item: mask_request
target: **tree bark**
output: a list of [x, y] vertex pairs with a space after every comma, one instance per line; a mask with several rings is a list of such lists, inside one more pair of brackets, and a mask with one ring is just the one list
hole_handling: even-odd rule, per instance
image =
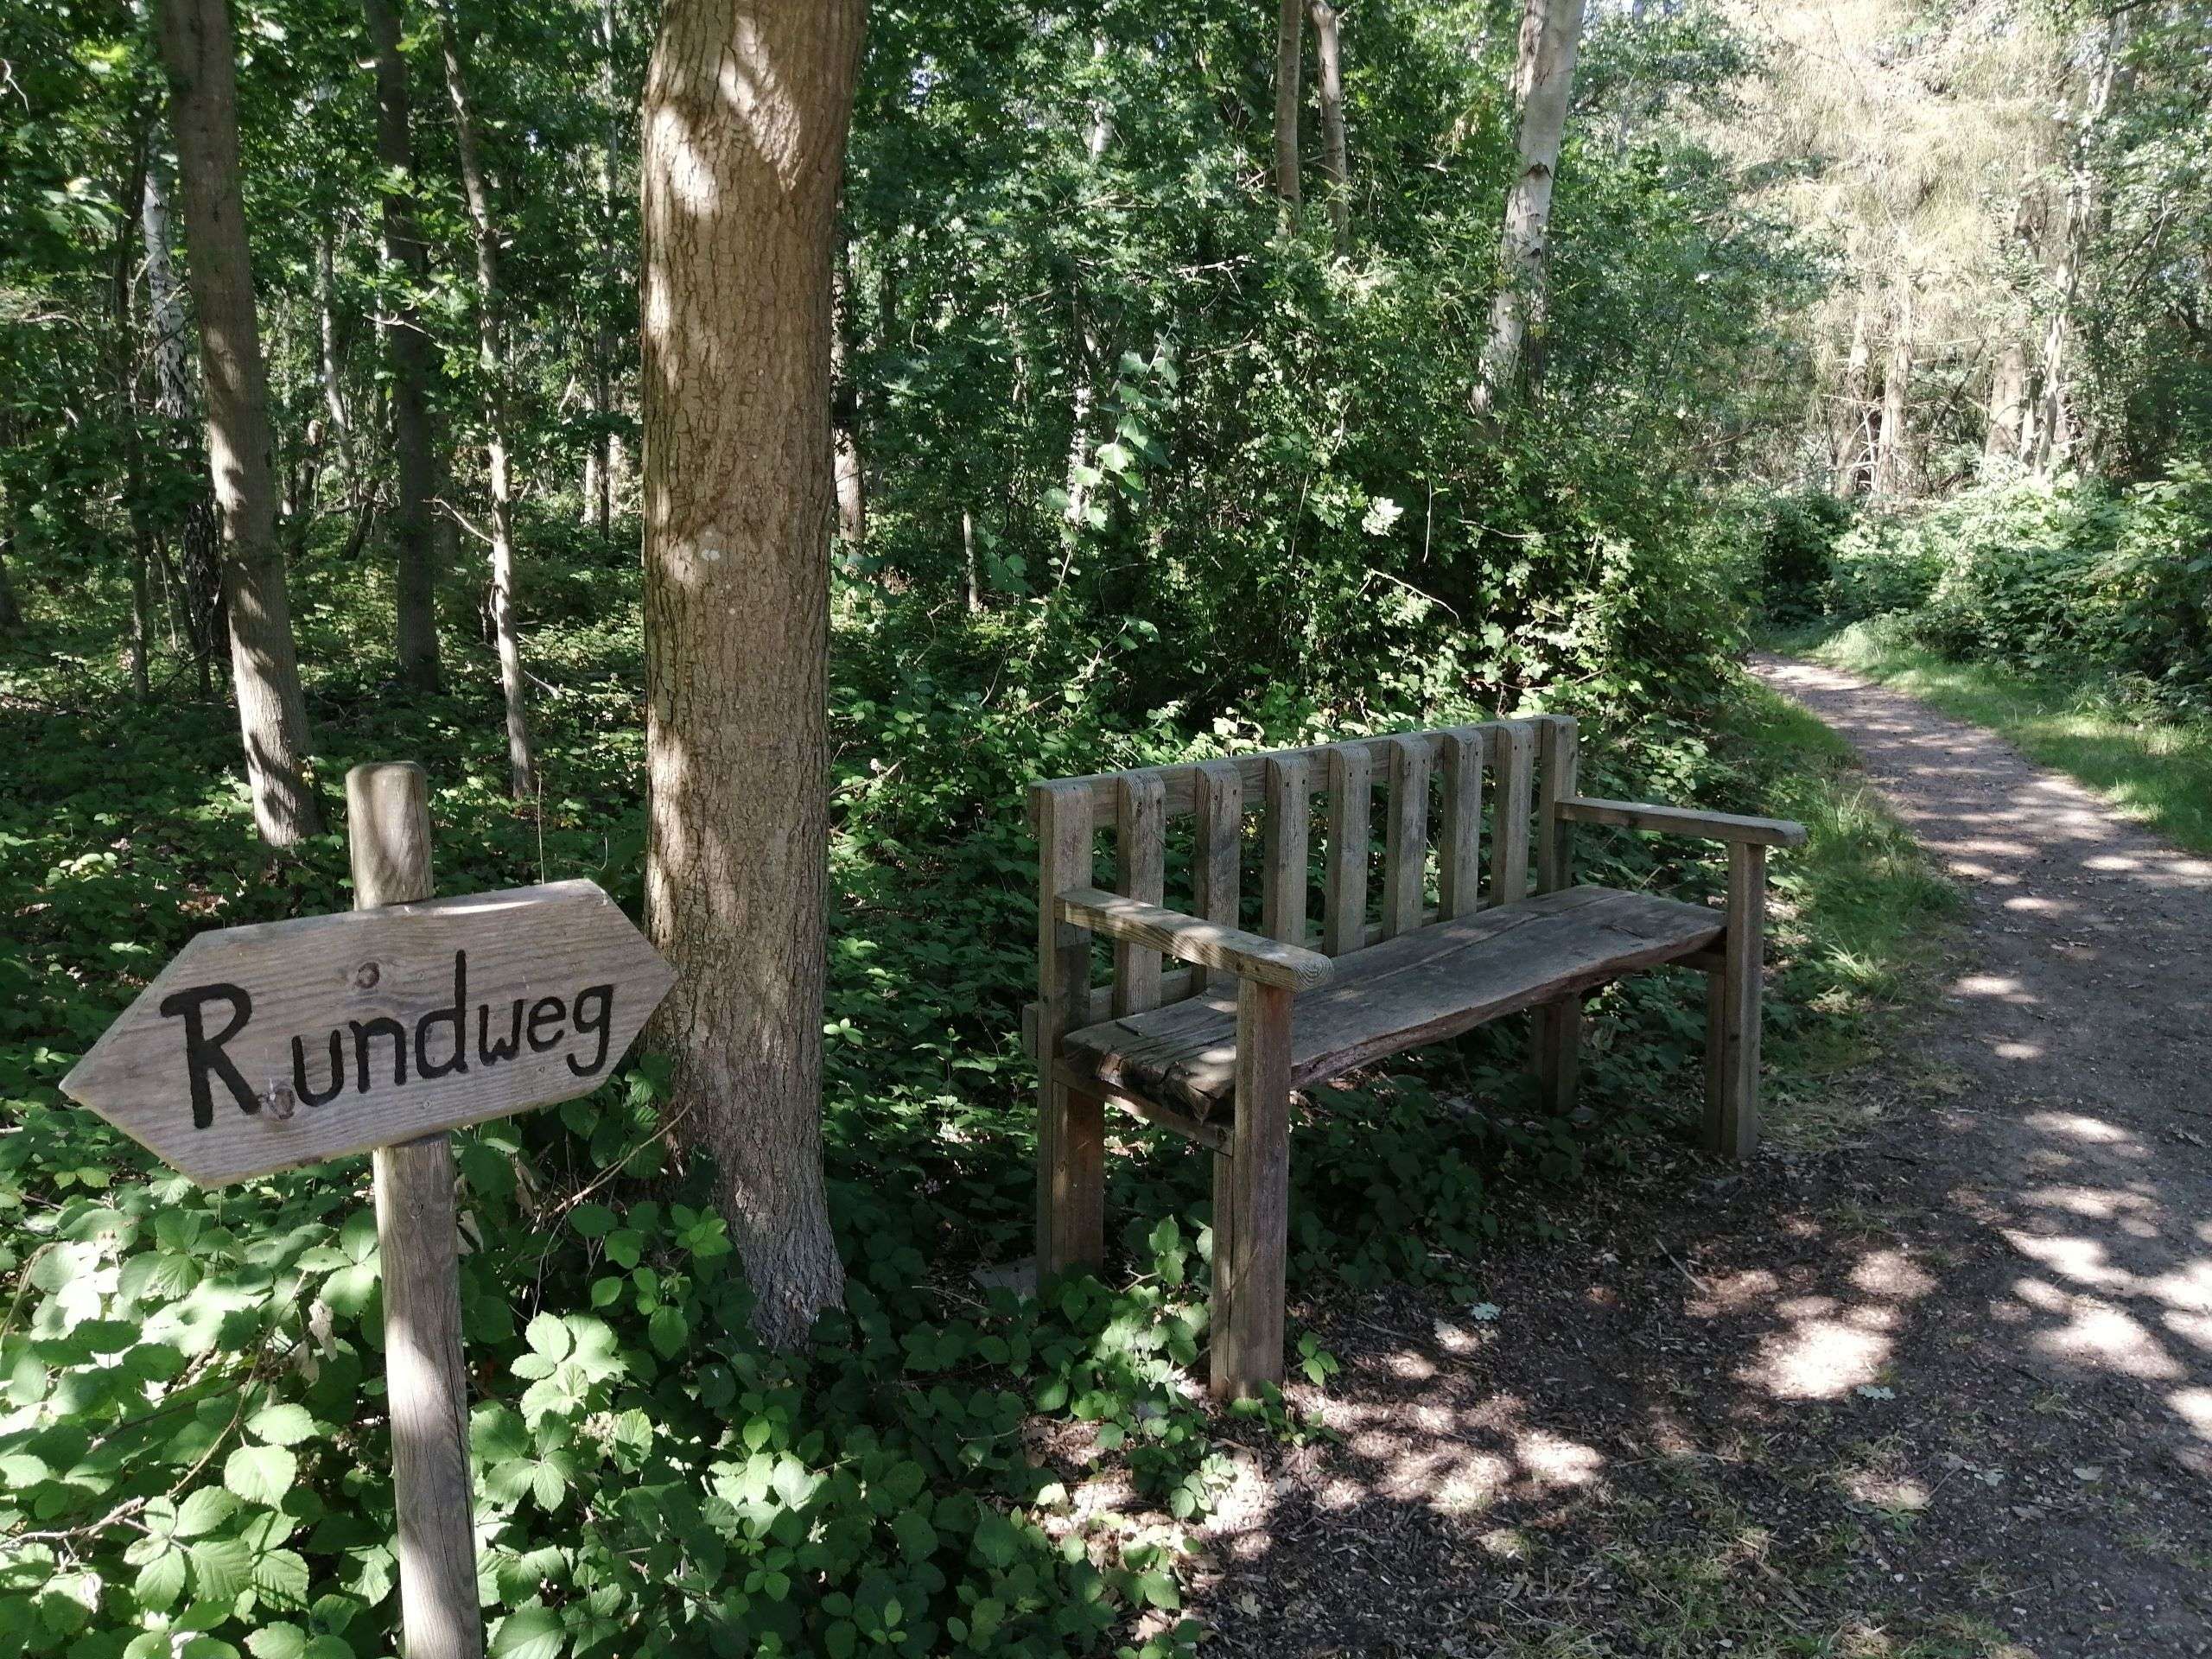
[[1914, 308], [1912, 288], [1909, 278], [1899, 286], [1892, 321], [1889, 355], [1884, 378], [1882, 416], [1873, 467], [1872, 490], [1877, 496], [1893, 497], [1908, 493], [1912, 467], [1909, 431], [1909, 391], [1915, 363], [1913, 347]]
[[670, 0], [664, 11], [645, 92], [641, 191], [645, 584], [650, 794], [646, 883], [649, 931], [677, 975], [654, 1030], [673, 1063], [669, 1118], [715, 1156], [727, 1215], [756, 1297], [754, 1326], [772, 1344], [798, 1342], [842, 1290], [821, 1168], [821, 1060], [826, 943], [828, 551], [833, 497], [829, 406], [830, 305], [837, 194], [862, 34], [862, 0]]
[[1985, 453], [1991, 457], [2018, 458], [2028, 414], [2028, 357], [2025, 344], [2015, 337], [2004, 342], [1993, 371], [1987, 407]]
[[450, 0], [440, 0], [438, 11], [445, 76], [454, 111], [457, 155], [474, 238], [479, 304], [479, 365], [483, 381], [485, 442], [489, 487], [491, 611], [500, 671], [512, 793], [517, 799], [531, 799], [537, 791], [534, 757], [528, 728], [526, 690], [513, 607], [514, 567], [512, 495], [506, 431], [512, 404], [504, 333], [503, 299], [498, 269], [498, 236], [492, 213], [490, 189], [476, 142], [476, 128], [462, 49]]
[[1501, 243], [1499, 290], [1493, 304], [1490, 331], [1480, 364], [1476, 406], [1485, 413], [1503, 401], [1524, 378], [1533, 390], [1541, 381], [1548, 220], [1583, 17], [1584, 0], [1527, 0], [1519, 35], [1515, 90], [1519, 113], [1519, 169], [1507, 197]]
[[1300, 200], [1299, 116], [1301, 99], [1302, 29], [1305, 0], [1279, 0], [1278, 30], [1275, 66], [1275, 99], [1274, 122], [1274, 180], [1276, 196], [1286, 204], [1295, 206]]
[[401, 48], [400, 0], [361, 0], [374, 63], [377, 90], [377, 152], [381, 165], [406, 185], [383, 195], [383, 261], [402, 292], [385, 303], [380, 325], [390, 363], [397, 489], [389, 517], [397, 557], [396, 648], [402, 682], [414, 690], [435, 690], [441, 676], [435, 598], [439, 560], [431, 512], [439, 479], [429, 389], [434, 370], [434, 349], [419, 315], [416, 296], [428, 281], [428, 256], [415, 215], [409, 71]]
[[165, 158], [157, 143], [149, 149], [141, 212], [148, 291], [148, 317], [155, 373], [156, 410], [165, 420], [188, 419], [193, 401], [186, 346], [188, 323], [172, 262], [168, 178]]
[[117, 216], [112, 275], [112, 371], [117, 423], [121, 434], [125, 470], [124, 495], [133, 541], [130, 565], [132, 605], [129, 659], [133, 696], [141, 703], [150, 700], [150, 656], [152, 645], [151, 570], [153, 557], [153, 529], [147, 496], [137, 385], [137, 343], [134, 318], [135, 302], [134, 243], [142, 214], [151, 137], [148, 123], [141, 124], [134, 143], [130, 172], [120, 196], [124, 210]]
[[616, 97], [615, 57], [617, 37], [615, 0], [601, 0], [599, 17], [601, 56], [600, 90], [603, 127], [600, 181], [599, 245], [602, 284], [598, 316], [593, 337], [591, 393], [594, 414], [598, 419], [587, 464], [586, 505], [602, 544], [610, 540], [615, 465], [615, 444], [607, 424], [613, 409], [613, 337], [605, 313], [616, 283], [614, 228], [620, 122]]
[[1348, 150], [1341, 73], [1339, 10], [1327, 0], [1308, 0], [1308, 10], [1314, 26], [1320, 113], [1324, 143], [1322, 169], [1330, 184], [1327, 208], [1339, 250], [1349, 242], [1351, 211]]
[[1862, 295], [1854, 311], [1853, 329], [1833, 429], [1832, 494], [1847, 500], [1857, 493], [1866, 454], [1870, 447], [1871, 421], [1868, 397], [1868, 375], [1871, 364], [1867, 303]]
[[257, 831], [265, 842], [283, 848], [322, 830], [322, 812], [304, 771], [310, 740], [298, 673], [284, 566], [276, 540], [273, 444], [243, 209], [232, 29], [225, 0], [162, 0], [157, 9], [162, 51], [171, 84], [171, 117], [182, 175], [191, 257], [190, 286], [199, 325], [212, 480], [222, 511], [223, 580], [237, 702]]
[[360, 487], [352, 421], [343, 387], [342, 360], [334, 293], [334, 226], [325, 226], [317, 241], [316, 298], [318, 312], [319, 364], [326, 410], [350, 506], [359, 504]]

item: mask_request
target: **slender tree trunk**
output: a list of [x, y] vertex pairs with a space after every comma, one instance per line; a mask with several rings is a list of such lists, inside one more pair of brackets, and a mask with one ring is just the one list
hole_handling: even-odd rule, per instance
[[1308, 10], [1314, 26], [1319, 89], [1324, 147], [1322, 169], [1330, 184], [1327, 207], [1338, 248], [1348, 244], [1351, 225], [1350, 174], [1341, 71], [1339, 11], [1329, 0], [1308, 0]]
[[1548, 219], [1582, 22], [1584, 0], [1527, 0], [1519, 36], [1516, 91], [1519, 113], [1519, 169], [1507, 197], [1501, 244], [1501, 286], [1493, 305], [1489, 334], [1481, 360], [1476, 405], [1484, 413], [1499, 404], [1524, 378], [1533, 390], [1541, 382]]
[[514, 574], [513, 516], [506, 430], [512, 401], [503, 325], [503, 298], [498, 270], [498, 237], [492, 213], [489, 185], [481, 162], [464, 60], [451, 0], [439, 0], [439, 18], [445, 75], [454, 111], [457, 155], [474, 243], [479, 311], [480, 369], [484, 381], [486, 448], [489, 487], [491, 610], [503, 692], [512, 794], [525, 800], [536, 795], [537, 781], [527, 717], [526, 689], [513, 607]]
[[2028, 395], [2028, 357], [2025, 344], [2016, 337], [2004, 342], [1993, 371], [1987, 407], [1985, 452], [1988, 456], [2014, 459], [2018, 456], [2027, 416]]
[[360, 487], [350, 412], [346, 400], [342, 375], [342, 360], [334, 289], [334, 227], [326, 226], [318, 238], [316, 293], [319, 329], [319, 362], [325, 405], [332, 438], [337, 452], [348, 505], [359, 504]]
[[853, 309], [850, 289], [849, 244], [841, 246], [833, 283], [833, 329], [831, 338], [832, 423], [838, 538], [848, 550], [856, 550], [865, 544], [867, 531], [864, 474], [859, 444], [860, 391], [850, 367]]
[[8, 560], [14, 549], [16, 531], [12, 504], [3, 492], [0, 492], [0, 634], [15, 635], [23, 632], [25, 622], [8, 568]]
[[124, 461], [126, 507], [132, 534], [131, 577], [132, 619], [129, 658], [133, 695], [141, 703], [150, 700], [150, 655], [152, 647], [151, 577], [153, 530], [147, 493], [137, 387], [137, 340], [134, 318], [135, 299], [134, 242], [143, 209], [151, 137], [148, 123], [141, 125], [134, 145], [130, 175], [120, 196], [124, 209], [117, 218], [112, 283], [112, 370], [116, 417], [122, 438]]
[[599, 246], [602, 290], [594, 338], [592, 388], [593, 410], [600, 423], [594, 433], [587, 474], [587, 504], [602, 544], [610, 541], [614, 480], [615, 444], [606, 423], [612, 416], [613, 336], [607, 321], [607, 308], [617, 285], [614, 228], [620, 121], [616, 96], [615, 56], [617, 40], [616, 0], [600, 0], [600, 86], [602, 124]]
[[322, 815], [304, 770], [311, 742], [298, 674], [283, 562], [276, 542], [273, 448], [241, 193], [232, 37], [226, 0], [162, 0], [158, 8], [162, 53], [171, 82], [171, 110], [191, 245], [190, 284], [199, 328], [212, 480], [222, 511], [223, 571], [234, 683], [257, 827], [264, 842], [281, 848], [322, 830]]
[[2079, 301], [2084, 263], [2094, 231], [2097, 209], [2092, 149], [2111, 99], [2126, 45], [2129, 13], [2119, 10], [2111, 16], [2104, 54], [2075, 139], [2069, 193], [2052, 276], [2053, 302], [2038, 365], [2038, 394], [2031, 410], [2031, 426], [2023, 441], [2024, 456], [2039, 475], [2046, 475], [2064, 461], [2072, 443], [2068, 399], [2072, 314]]
[[431, 508], [439, 479], [429, 391], [434, 368], [433, 346], [420, 319], [416, 296], [428, 283], [428, 257], [415, 215], [409, 71], [401, 47], [400, 0], [361, 0], [376, 70], [378, 161], [407, 185], [383, 196], [384, 262], [405, 292], [386, 309], [380, 324], [390, 367], [397, 490], [389, 517], [397, 556], [397, 652], [402, 682], [414, 690], [435, 690], [441, 678], [435, 607], [438, 554]]
[[792, 1344], [842, 1295], [842, 1269], [829, 1226], [821, 1161], [821, 1059], [826, 944], [828, 545], [834, 501], [829, 426], [830, 290], [838, 189], [862, 32], [862, 0], [668, 0], [645, 91], [641, 197], [645, 619], [650, 797], [646, 881], [649, 929], [677, 977], [656, 1020], [657, 1040], [673, 1058], [670, 1116], [715, 1155], [728, 1216], [755, 1295], [754, 1325], [771, 1343]]
[[961, 514], [961, 523], [963, 558], [965, 607], [970, 614], [979, 613], [984, 608], [982, 575], [972, 513], [969, 508], [963, 506]]
[[156, 412], [165, 420], [180, 421], [189, 417], [193, 399], [186, 346], [188, 325], [181, 295], [175, 277], [171, 251], [169, 186], [167, 161], [157, 142], [149, 149], [141, 213], [145, 258]]
[[1871, 420], [1869, 411], [1868, 379], [1871, 365], [1867, 302], [1862, 295], [1854, 310], [1853, 330], [1834, 423], [1832, 494], [1847, 500], [1857, 493], [1865, 456], [1870, 446]]
[[1302, 28], [1306, 0], [1279, 0], [1274, 125], [1274, 180], [1276, 196], [1286, 204], [1295, 206], [1300, 199], [1300, 175], [1299, 118], [1301, 100]]
[[1909, 396], [1911, 376], [1915, 365], [1913, 346], [1914, 307], [1911, 284], [1909, 278], [1899, 286], [1892, 322], [1890, 351], [1885, 373], [1881, 425], [1873, 467], [1873, 493], [1885, 497], [1902, 496], [1909, 492], [1911, 472], [1910, 441], [1909, 432]]

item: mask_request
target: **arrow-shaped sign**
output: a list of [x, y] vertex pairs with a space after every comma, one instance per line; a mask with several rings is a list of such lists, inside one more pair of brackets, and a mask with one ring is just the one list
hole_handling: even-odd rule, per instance
[[594, 882], [571, 881], [207, 932], [191, 941], [64, 1079], [64, 1090], [196, 1180], [215, 1185], [383, 1146], [582, 1096], [606, 1079], [672, 982], [654, 949]]

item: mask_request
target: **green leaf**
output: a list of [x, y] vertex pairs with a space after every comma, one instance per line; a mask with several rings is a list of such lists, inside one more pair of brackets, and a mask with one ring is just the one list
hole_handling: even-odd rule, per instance
[[907, 1510], [901, 1512], [893, 1519], [892, 1529], [902, 1551], [909, 1559], [918, 1560], [926, 1559], [937, 1550], [940, 1541], [936, 1529], [918, 1510]]
[[567, 1644], [567, 1630], [559, 1615], [550, 1609], [525, 1607], [508, 1615], [501, 1623], [489, 1649], [489, 1659], [557, 1659]]
[[225, 1462], [224, 1486], [244, 1501], [276, 1507], [293, 1484], [298, 1468], [295, 1454], [281, 1446], [237, 1447]]
[[247, 1422], [248, 1432], [271, 1446], [289, 1446], [311, 1437], [316, 1433], [314, 1417], [304, 1407], [292, 1402], [270, 1406], [258, 1412]]
[[255, 1659], [303, 1659], [308, 1645], [308, 1635], [299, 1625], [280, 1622], [264, 1626], [249, 1635], [245, 1640], [246, 1648]]
[[526, 1339], [532, 1351], [556, 1363], [568, 1356], [573, 1347], [573, 1337], [566, 1323], [557, 1316], [550, 1313], [541, 1313], [531, 1319], [525, 1332]]
[[189, 1549], [195, 1596], [200, 1599], [229, 1600], [251, 1584], [253, 1554], [241, 1540], [232, 1539], [204, 1540], [192, 1545]]
[[653, 1347], [664, 1358], [671, 1358], [683, 1348], [690, 1334], [688, 1323], [682, 1313], [673, 1306], [664, 1305], [654, 1311], [648, 1322], [648, 1338]]
[[171, 1607], [184, 1590], [188, 1558], [182, 1548], [168, 1549], [140, 1570], [134, 1585], [133, 1593], [140, 1606], [161, 1612]]

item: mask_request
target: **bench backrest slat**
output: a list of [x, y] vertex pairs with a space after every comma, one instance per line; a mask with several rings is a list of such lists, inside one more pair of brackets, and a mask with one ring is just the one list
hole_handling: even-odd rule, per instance
[[1425, 898], [1431, 743], [1402, 737], [1393, 741], [1389, 747], [1390, 805], [1386, 839], [1382, 931], [1385, 938], [1416, 931], [1421, 925]]
[[1264, 822], [1262, 838], [1262, 930], [1268, 938], [1299, 945], [1306, 944], [1310, 801], [1310, 760], [1306, 751], [1291, 751], [1267, 757], [1262, 772]]
[[1326, 784], [1329, 803], [1326, 831], [1325, 900], [1321, 943], [1324, 951], [1334, 957], [1363, 948], [1365, 944], [1373, 764], [1368, 749], [1343, 744], [1328, 750]]
[[[1552, 807], [1577, 790], [1576, 723], [1566, 716], [1540, 715], [1452, 728], [1362, 738], [1310, 747], [1033, 784], [1030, 807], [1040, 850], [1040, 1052], [1056, 1052], [1060, 1033], [1107, 1016], [1134, 1014], [1226, 986], [1223, 973], [1164, 963], [1158, 951], [1117, 944], [1111, 987], [1090, 988], [1090, 958], [1084, 935], [1052, 919], [1054, 894], [1091, 883], [1095, 830], [1114, 831], [1120, 892], [1147, 903], [1165, 904], [1166, 849], [1173, 819], [1192, 818], [1192, 912], [1224, 925], [1241, 925], [1243, 838], [1248, 807], [1260, 813], [1260, 932], [1338, 956], [1476, 909], [1554, 890], [1570, 882], [1568, 826], [1555, 821]], [[1369, 921], [1375, 787], [1386, 788], [1379, 920]], [[1308, 920], [1314, 791], [1325, 795], [1320, 916]], [[1435, 804], [1434, 906], [1428, 904], [1432, 804]], [[1484, 804], [1491, 810], [1486, 861], [1483, 846]]]
[[1484, 767], [1489, 744], [1486, 727], [1454, 728], [1441, 734], [1443, 805], [1439, 855], [1440, 909], [1443, 918], [1451, 918], [1471, 912], [1478, 904], [1479, 853]]
[[[1240, 770], [1233, 760], [1206, 762], [1194, 770], [1193, 912], [1205, 919], [1233, 927], [1239, 925], [1240, 876], [1244, 791]], [[1204, 988], [1216, 978], [1230, 978], [1204, 968], [1194, 968], [1190, 975], [1193, 991]]]
[[[1123, 895], [1156, 906], [1165, 901], [1165, 789], [1159, 777], [1135, 772], [1122, 779], [1116, 835], [1118, 889]], [[1114, 944], [1114, 1012], [1116, 1017], [1156, 1008], [1160, 1003], [1161, 956], [1158, 950], [1119, 940]]]

